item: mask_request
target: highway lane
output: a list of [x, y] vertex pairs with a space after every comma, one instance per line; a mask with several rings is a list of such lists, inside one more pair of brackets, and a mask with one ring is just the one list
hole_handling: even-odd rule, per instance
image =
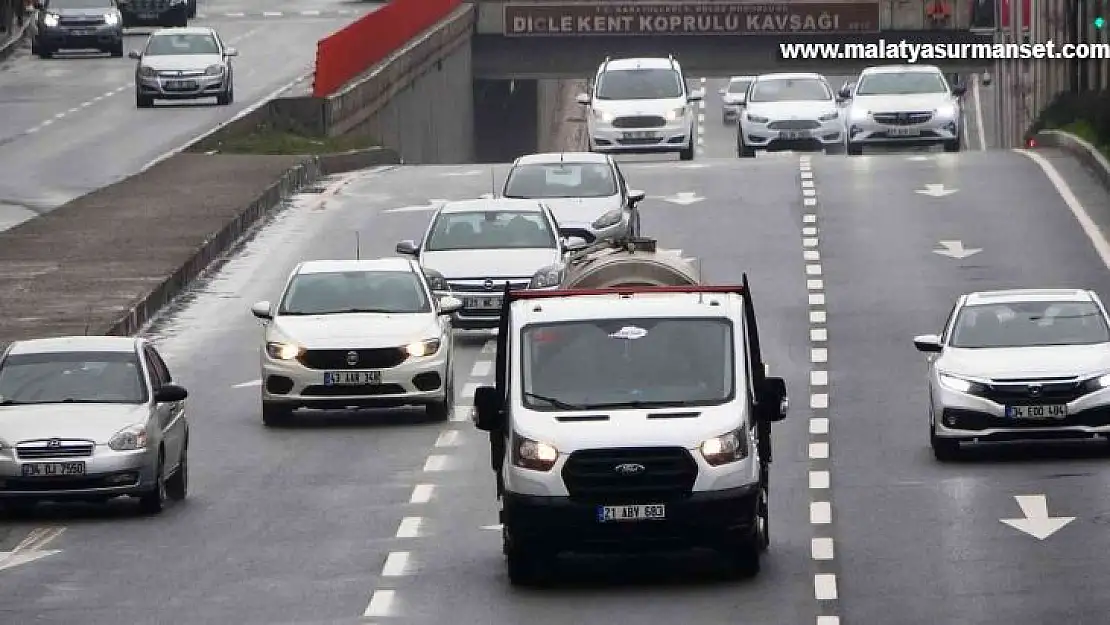
[[[740, 612], [767, 624], [814, 622], [813, 575], [806, 481], [808, 413], [804, 394], [809, 367], [800, 236], [798, 161], [785, 157], [739, 167], [734, 159], [627, 165], [629, 183], [646, 189], [644, 229], [662, 234], [663, 243], [702, 256], [706, 272], [717, 281], [739, 280], [741, 270], [751, 271], [769, 363], [787, 379], [795, 401], [790, 418], [776, 427], [772, 493], [773, 543], [760, 578], [746, 582], [715, 580], [712, 559], [690, 558], [568, 562], [559, 587], [527, 594], [509, 588], [496, 532], [481, 527], [497, 522], [485, 441], [468, 421], [440, 424], [370, 413], [304, 421], [289, 430], [265, 430], [260, 423], [256, 381], [259, 327], [247, 310], [255, 300], [275, 297], [288, 270], [300, 259], [355, 256], [355, 232], [360, 232], [361, 256], [391, 255], [396, 240], [419, 236], [430, 214], [429, 201], [477, 196], [488, 191], [488, 167], [406, 168], [356, 177], [335, 196], [305, 194], [151, 330], [178, 380], [192, 390], [191, 498], [154, 519], [135, 518], [123, 501], [107, 509], [56, 507], [7, 523], [0, 550], [9, 550], [31, 533], [66, 528], [43, 548], [61, 552], [0, 572], [0, 621], [108, 624], [153, 622], [155, 615], [172, 613], [174, 622], [205, 624], [352, 623], [364, 612], [389, 614], [395, 622], [567, 622], [603, 612], [639, 622], [657, 622], [659, 615], [719, 622]], [[457, 385], [464, 404], [477, 381], [488, 379], [490, 355], [482, 334], [461, 343]]]
[[[956, 297], [963, 292], [1018, 287], [1087, 287], [1110, 296], [1110, 276], [1062, 196], [1036, 162], [1019, 153], [995, 151], [907, 156], [895, 154], [814, 160], [822, 257], [828, 308], [833, 521], [843, 614], [848, 623], [886, 623], [895, 609], [901, 624], [1103, 623], [1110, 602], [1101, 590], [1109, 581], [1102, 555], [1110, 545], [1105, 528], [1110, 480], [1106, 446], [1020, 446], [973, 455], [964, 463], [942, 464], [934, 460], [928, 446], [924, 357], [912, 347], [913, 335], [938, 332]], [[1078, 518], [1042, 543], [999, 522], [1022, 516], [1015, 496], [1046, 495], [1050, 515]], [[1049, 153], [1070, 188], [1104, 226], [1110, 209], [1106, 194], [1070, 158]], [[960, 260], [935, 253], [948, 239], [981, 251]], [[937, 197], [916, 193], [931, 185], [944, 185]]]
[[[155, 109], [137, 110], [133, 95], [134, 61], [100, 56], [44, 60], [29, 56], [26, 49], [0, 73], [0, 98], [5, 98], [5, 116], [0, 122], [0, 227], [9, 227], [22, 220], [50, 210], [71, 199], [137, 172], [144, 164], [194, 138], [309, 71], [315, 56], [315, 42], [353, 19], [353, 14], [321, 13], [321, 17], [285, 16], [266, 17], [241, 11], [243, 16], [197, 20], [193, 23], [213, 25], [241, 54], [236, 60], [236, 103], [223, 108], [207, 103], [159, 103]], [[336, 10], [371, 10], [375, 5], [335, 4]], [[214, 3], [212, 8], [243, 9], [243, 3]], [[138, 48], [145, 39], [141, 36], [129, 36], [128, 47]], [[321, 2], [307, 4], [305, 10], [320, 10]]]

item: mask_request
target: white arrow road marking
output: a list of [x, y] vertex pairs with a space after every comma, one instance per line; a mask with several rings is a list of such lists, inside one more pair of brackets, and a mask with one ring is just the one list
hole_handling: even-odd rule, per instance
[[48, 544], [54, 540], [66, 530], [62, 527], [44, 528], [35, 529], [9, 552], [0, 552], [0, 571], [6, 570], [62, 552], [57, 549], [42, 549]]
[[450, 200], [444, 199], [430, 199], [426, 205], [417, 205], [407, 206], [385, 210], [386, 213], [417, 212], [425, 212], [437, 210], [444, 204]]
[[956, 240], [951, 240], [947, 241], [940, 241], [941, 249], [936, 249], [932, 250], [934, 253], [952, 258], [959, 259], [966, 258], [982, 251], [982, 248], [965, 248], [962, 241]]
[[942, 197], [956, 193], [959, 189], [945, 188], [944, 183], [940, 184], [926, 184], [924, 189], [915, 190], [916, 193], [932, 197]]
[[479, 529], [493, 531], [498, 531], [502, 530], [502, 524], [495, 524], [494, 525], [490, 525], [480, 526], [482, 527]]
[[659, 198], [665, 201], [685, 206], [699, 202], [705, 199], [704, 197], [700, 197], [694, 192], [681, 192], [669, 197]]
[[1058, 531], [1071, 522], [1077, 517], [1048, 517], [1046, 496], [1042, 494], [1016, 496], [1015, 498], [1025, 517], [1016, 519], [1001, 519], [1000, 521], [1005, 524], [1038, 539], [1043, 540]]
[[257, 379], [233, 385], [232, 388], [241, 388], [256, 387], [261, 386], [261, 379]]

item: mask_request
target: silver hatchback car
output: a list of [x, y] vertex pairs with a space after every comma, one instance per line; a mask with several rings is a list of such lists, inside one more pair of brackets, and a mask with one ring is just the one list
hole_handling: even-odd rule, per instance
[[139, 337], [79, 336], [16, 341], [0, 357], [0, 504], [20, 506], [47, 500], [71, 500], [102, 501], [124, 495], [137, 497], [143, 512], [160, 513], [167, 499], [184, 499], [187, 495], [189, 430], [185, 409], [186, 390], [174, 383], [165, 363], [153, 345]]
[[957, 459], [962, 443], [1046, 439], [1098, 438], [1110, 435], [1110, 323], [1104, 305], [1093, 291], [1069, 289], [1025, 289], [970, 293], [959, 297], [940, 335], [923, 335], [914, 338], [916, 349], [929, 355], [928, 383], [930, 444], [938, 461]]
[[238, 55], [237, 49], [227, 46], [215, 29], [208, 27], [182, 27], [159, 30], [150, 35], [143, 50], [131, 50], [128, 57], [138, 61], [135, 74], [135, 95], [137, 108], [152, 107], [156, 99], [171, 100], [189, 100], [214, 97], [218, 105], [230, 105], [234, 100], [234, 74], [231, 58]]

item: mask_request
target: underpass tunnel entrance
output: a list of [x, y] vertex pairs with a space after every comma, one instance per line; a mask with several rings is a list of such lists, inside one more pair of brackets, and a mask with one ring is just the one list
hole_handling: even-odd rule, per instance
[[538, 81], [530, 79], [473, 79], [475, 146], [475, 160], [479, 163], [501, 163], [510, 162], [521, 155], [538, 152], [539, 113]]

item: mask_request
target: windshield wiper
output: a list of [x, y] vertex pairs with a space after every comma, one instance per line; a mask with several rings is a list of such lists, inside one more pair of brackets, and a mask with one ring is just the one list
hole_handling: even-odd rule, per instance
[[586, 408], [580, 405], [565, 402], [559, 399], [524, 391], [523, 395], [528, 398], [546, 402], [557, 408], [565, 410], [581, 410]]
[[688, 402], [675, 400], [664, 401], [658, 400], [654, 401], [638, 400], [629, 400], [629, 401], [589, 404], [586, 408], [590, 409], [613, 408], [655, 408], [677, 406], [684, 406]]

